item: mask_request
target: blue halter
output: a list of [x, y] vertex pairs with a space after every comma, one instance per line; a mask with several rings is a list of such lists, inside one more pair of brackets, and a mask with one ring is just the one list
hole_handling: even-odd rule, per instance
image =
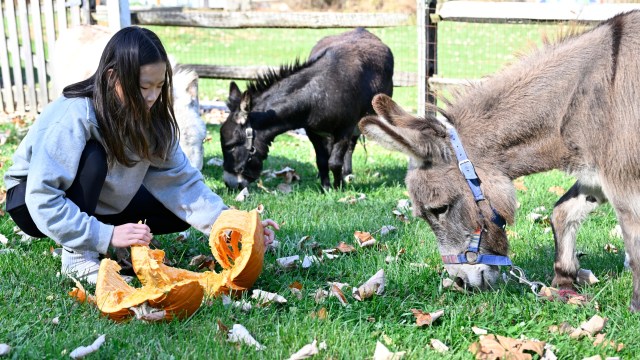
[[[485, 230], [484, 224], [481, 228], [476, 229], [467, 248], [463, 253], [455, 255], [442, 255], [441, 258], [445, 264], [478, 264], [508, 266], [512, 266], [512, 263], [508, 256], [485, 254], [480, 254], [479, 251], [482, 235]], [[480, 187], [480, 181], [473, 165], [466, 155], [464, 148], [456, 130], [452, 126], [447, 126], [451, 142], [458, 162], [458, 166], [461, 172], [464, 176], [477, 204], [482, 200], [486, 200]], [[491, 220], [494, 224], [503, 229], [506, 225], [505, 219], [491, 206], [493, 213]], [[481, 212], [479, 216], [483, 217]]]

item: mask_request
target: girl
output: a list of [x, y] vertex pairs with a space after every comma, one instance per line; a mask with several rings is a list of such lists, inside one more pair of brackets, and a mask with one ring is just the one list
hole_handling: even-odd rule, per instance
[[[184, 231], [191, 226], [207, 234], [220, 213], [227, 208], [219, 197], [207, 187], [200, 172], [192, 167], [178, 144], [178, 130], [171, 99], [171, 67], [165, 50], [159, 38], [150, 30], [138, 27], [127, 27], [116, 33], [105, 46], [97, 71], [90, 78], [66, 87], [61, 97], [46, 107], [19, 146], [13, 157], [13, 164], [4, 175], [7, 192], [6, 209], [17, 225], [27, 234], [34, 237], [49, 237], [62, 245], [62, 273], [77, 276], [91, 283], [96, 283], [99, 266], [99, 254], [105, 254], [110, 246], [117, 248], [149, 244], [153, 235]], [[274, 232], [266, 226], [279, 227], [273, 220], [265, 220], [265, 244], [273, 242]]]

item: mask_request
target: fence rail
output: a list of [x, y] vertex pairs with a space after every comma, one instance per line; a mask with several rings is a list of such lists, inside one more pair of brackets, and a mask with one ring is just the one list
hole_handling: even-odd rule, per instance
[[53, 52], [53, 45], [57, 34], [63, 33], [68, 27], [81, 24], [80, 1], [66, 3], [62, 0], [46, 0], [42, 1], [34, 0], [0, 0], [0, 14], [2, 18], [0, 25], [0, 74], [1, 78], [0, 101], [0, 112], [13, 113], [37, 113], [49, 102], [51, 94], [48, 88], [46, 61], [46, 54]]

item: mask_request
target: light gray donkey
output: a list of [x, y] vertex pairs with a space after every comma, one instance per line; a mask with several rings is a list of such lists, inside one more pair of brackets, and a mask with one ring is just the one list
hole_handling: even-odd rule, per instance
[[640, 12], [629, 12], [616, 16], [581, 34], [566, 36], [552, 44], [547, 44], [515, 63], [454, 97], [441, 112], [447, 121], [440, 121], [434, 117], [418, 118], [405, 112], [387, 96], [377, 95], [372, 102], [378, 115], [366, 117], [359, 123], [363, 134], [386, 147], [406, 153], [413, 159], [405, 182], [414, 204], [414, 214], [426, 220], [437, 237], [439, 249], [449, 273], [465, 284], [482, 289], [490, 288], [499, 276], [498, 265], [509, 265], [507, 237], [502, 224], [513, 221], [516, 205], [515, 191], [512, 180], [521, 176], [560, 168], [577, 178], [577, 182], [557, 201], [552, 218], [556, 247], [554, 285], [563, 288], [572, 288], [580, 265], [575, 253], [576, 232], [587, 215], [600, 204], [610, 200], [620, 223], [633, 277], [632, 311], [640, 311]]

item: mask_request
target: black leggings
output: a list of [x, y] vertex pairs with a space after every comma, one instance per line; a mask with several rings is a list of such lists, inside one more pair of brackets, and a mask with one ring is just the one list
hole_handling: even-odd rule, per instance
[[[146, 224], [150, 227], [152, 233], [157, 235], [177, 232], [187, 230], [191, 226], [180, 219], [171, 212], [161, 203], [142, 185], [126, 208], [120, 214], [106, 215], [95, 214], [100, 193], [106, 177], [108, 169], [105, 150], [96, 140], [90, 140], [86, 145], [81, 156], [77, 173], [74, 181], [70, 188], [65, 191], [66, 197], [73, 202], [84, 212], [95, 217], [100, 221], [107, 224], [118, 225], [146, 220]], [[7, 191], [6, 208], [11, 217], [21, 230], [29, 236], [40, 238], [46, 237], [36, 226], [25, 203], [26, 178], [23, 182]]]

